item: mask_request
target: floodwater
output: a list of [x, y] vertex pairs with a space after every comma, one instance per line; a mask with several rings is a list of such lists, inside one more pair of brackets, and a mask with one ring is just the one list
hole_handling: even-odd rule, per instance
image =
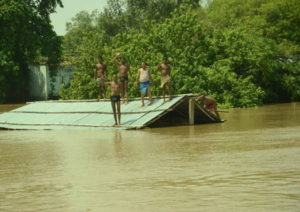
[[[0, 131], [0, 211], [7, 212], [42, 212], [59, 212], [114, 211], [118, 212], [163, 211], [180, 211], [231, 212], [235, 211], [292, 212], [300, 211], [300, 103], [280, 104], [248, 109], [235, 109], [227, 113], [221, 113], [227, 122], [220, 124], [208, 124], [204, 125], [149, 129], [138, 131], [91, 130], [81, 131]], [[5, 107], [1, 105], [1, 110], [6, 111]]]

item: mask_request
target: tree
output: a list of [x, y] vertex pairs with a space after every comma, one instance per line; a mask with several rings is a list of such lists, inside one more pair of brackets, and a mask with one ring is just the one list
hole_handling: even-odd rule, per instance
[[1, 0], [0, 3], [0, 65], [0, 102], [7, 101], [23, 101], [27, 98], [28, 76], [29, 70], [28, 65], [41, 57], [46, 57], [52, 65], [53, 64], [57, 63], [61, 54], [60, 48], [61, 40], [53, 30], [49, 15], [55, 11], [56, 6], [63, 6], [61, 0]]
[[[111, 60], [115, 52], [122, 52], [134, 72], [138, 69], [142, 61], [147, 62], [153, 74], [153, 95], [159, 95], [161, 91], [159, 87], [160, 77], [156, 71], [156, 66], [163, 56], [168, 56], [172, 67], [172, 75], [173, 83], [176, 93], [201, 93], [215, 96], [221, 104], [232, 107], [250, 107], [264, 103], [296, 100], [300, 100], [300, 77], [299, 46], [297, 32], [282, 23], [291, 23], [297, 30], [299, 4], [296, 0], [292, 0], [287, 3], [283, 0], [276, 0], [274, 4], [269, 0], [213, 0], [208, 8], [201, 8], [196, 1], [185, 0], [179, 1], [164, 1], [160, 6], [165, 10], [161, 10], [154, 5], [161, 0], [140, 1], [124, 0], [115, 0], [115, 2], [124, 2], [116, 11], [120, 11], [113, 17], [122, 21], [111, 21], [112, 34], [108, 34], [105, 27], [96, 21], [89, 25], [95, 35], [91, 36], [87, 33], [78, 35], [74, 33], [74, 40], [69, 37], [76, 29], [85, 31], [83, 27], [71, 29], [65, 37], [65, 43], [72, 42], [75, 61], [82, 61], [78, 64], [78, 71], [70, 88], [63, 91], [62, 98], [93, 98], [95, 89], [92, 80], [92, 73], [95, 62], [93, 58], [96, 54], [101, 53], [108, 64], [108, 78], [117, 71]], [[131, 79], [129, 85], [129, 93], [132, 97], [139, 94]], [[97, 48], [90, 46], [92, 42], [100, 44]], [[135, 19], [130, 22], [130, 17]], [[161, 14], [157, 18], [155, 14]], [[135, 79], [133, 74], [130, 78]], [[165, 15], [162, 11], [167, 11]], [[97, 20], [97, 16], [92, 16]], [[168, 8], [172, 8], [169, 12]]]
[[[248, 54], [248, 58], [254, 61], [250, 63], [246, 56], [243, 61], [239, 61], [240, 65], [236, 67], [240, 74], [245, 75], [253, 75], [252, 81], [256, 84], [263, 87], [266, 93], [264, 102], [271, 102], [286, 101], [300, 99], [298, 83], [291, 83], [300, 80], [299, 59], [300, 45], [299, 41], [300, 35], [300, 24], [300, 1], [296, 0], [247, 0], [243, 1], [235, 0], [213, 0], [208, 9], [209, 20], [213, 23], [210, 25], [213, 32], [216, 28], [226, 32], [236, 32], [230, 44], [224, 46], [223, 51], [228, 53], [231, 49], [233, 57], [245, 50], [245, 41], [249, 40], [247, 51], [252, 49]], [[236, 30], [243, 28], [243, 33]], [[249, 35], [241, 39], [239, 38], [247, 34]], [[259, 50], [256, 54], [250, 53]]]

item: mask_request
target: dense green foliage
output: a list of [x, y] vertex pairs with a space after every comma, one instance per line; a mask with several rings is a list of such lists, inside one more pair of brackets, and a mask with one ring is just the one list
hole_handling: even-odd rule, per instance
[[29, 70], [28, 65], [41, 58], [48, 59], [50, 64], [56, 64], [61, 54], [61, 38], [57, 37], [56, 33], [53, 31], [49, 15], [54, 12], [57, 5], [62, 6], [61, 0], [0, 0], [0, 83], [0, 102], [7, 101], [23, 101], [27, 98], [28, 76]]
[[131, 66], [129, 89], [130, 87], [130, 96], [136, 96], [140, 94], [134, 85], [136, 72], [142, 61], [147, 62], [153, 74], [153, 91], [154, 95], [162, 94], [159, 85], [161, 79], [155, 68], [164, 55], [168, 56], [172, 67], [172, 76], [175, 93], [202, 93], [216, 97], [219, 102], [230, 107], [248, 107], [270, 102], [276, 102], [296, 100], [300, 100], [300, 65], [299, 61], [300, 5], [299, 0], [243, 0], [213, 0], [207, 8], [202, 8], [197, 1], [161, 1], [154, 0], [141, 2], [129, 0], [109, 0], [108, 8], [101, 13], [94, 12], [90, 14], [86, 12], [79, 13], [68, 26], [68, 32], [64, 39], [64, 57], [78, 68], [69, 88], [62, 89], [61, 97], [67, 99], [96, 98], [96, 85], [93, 79], [96, 55], [103, 55], [108, 66], [109, 77], [118, 71], [111, 61], [115, 53], [121, 51]]

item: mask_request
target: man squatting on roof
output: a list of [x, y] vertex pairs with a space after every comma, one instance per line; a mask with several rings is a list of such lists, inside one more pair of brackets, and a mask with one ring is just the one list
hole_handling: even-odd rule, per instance
[[144, 105], [144, 97], [147, 92], [149, 99], [149, 104], [150, 106], [152, 102], [151, 87], [151, 75], [150, 71], [147, 67], [145, 62], [142, 62], [141, 67], [139, 70], [138, 68], [136, 80], [137, 86], [138, 87], [140, 88], [141, 96], [141, 100], [142, 102], [141, 107], [145, 106]]
[[214, 98], [205, 96], [206, 95], [200, 95], [194, 99], [197, 101], [202, 101], [204, 104], [205, 109], [212, 111], [214, 111], [217, 117], [220, 119], [219, 112], [218, 114], [217, 107], [217, 102]]

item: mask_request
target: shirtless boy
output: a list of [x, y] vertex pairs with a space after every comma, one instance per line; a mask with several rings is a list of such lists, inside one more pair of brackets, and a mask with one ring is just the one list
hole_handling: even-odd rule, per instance
[[142, 102], [141, 107], [145, 106], [144, 105], [144, 97], [147, 92], [149, 99], [149, 105], [151, 105], [152, 101], [151, 88], [150, 83], [151, 85], [151, 75], [150, 71], [147, 67], [145, 62], [142, 62], [141, 67], [142, 68], [138, 69], [136, 79], [137, 83], [137, 87], [139, 87], [141, 92], [141, 100]]
[[120, 102], [120, 94], [122, 89], [121, 84], [122, 83], [118, 82], [118, 78], [117, 75], [114, 74], [112, 77], [112, 81], [110, 82], [106, 82], [105, 85], [110, 85], [111, 87], [111, 103], [114, 117], [115, 123], [114, 125], [121, 125], [121, 119]]
[[217, 107], [217, 102], [214, 98], [205, 96], [203, 95], [201, 95], [195, 98], [196, 101], [202, 101], [204, 104], [205, 109], [215, 112], [216, 116], [220, 119], [219, 112], [218, 114]]
[[106, 91], [105, 86], [106, 74], [106, 70], [107, 66], [103, 63], [103, 59], [102, 56], [98, 56], [98, 64], [97, 62], [95, 71], [94, 75], [95, 80], [96, 79], [98, 86], [98, 102], [100, 97], [100, 99], [104, 98], [105, 93]]
[[[122, 95], [123, 103], [128, 103], [128, 76], [130, 69], [130, 67], [127, 63], [126, 65], [126, 60], [123, 56], [121, 59], [121, 63], [117, 62], [116, 60], [120, 55], [121, 57], [121, 53], [116, 53], [116, 54], [112, 61], [113, 61], [118, 68], [119, 70], [119, 74], [120, 80], [122, 87]], [[124, 102], [124, 98], [125, 96], [126, 100]]]
[[161, 87], [163, 91], [163, 98], [165, 102], [165, 99], [166, 87], [168, 87], [169, 93], [169, 100], [171, 100], [172, 99], [172, 95], [173, 91], [171, 81], [171, 75], [170, 77], [171, 68], [169, 64], [168, 66], [168, 58], [166, 57], [164, 57], [162, 61], [162, 62], [159, 63], [157, 68], [159, 72], [160, 70], [161, 76]]

